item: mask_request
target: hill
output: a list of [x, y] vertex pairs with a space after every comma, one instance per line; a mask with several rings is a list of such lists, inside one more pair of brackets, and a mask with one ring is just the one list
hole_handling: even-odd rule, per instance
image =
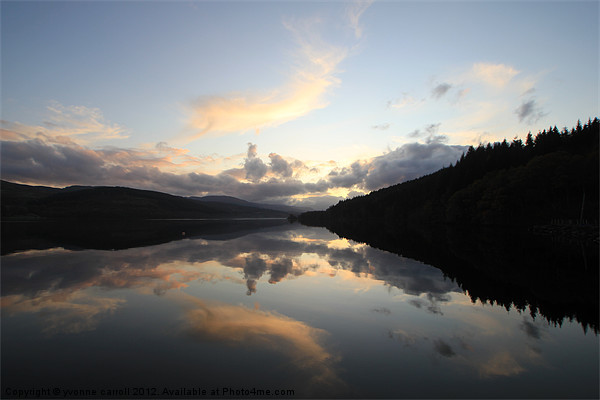
[[213, 203], [217, 202], [218, 203], [234, 204], [249, 207], [274, 210], [285, 212], [289, 214], [299, 214], [303, 212], [309, 211], [311, 209], [305, 208], [285, 205], [279, 204], [265, 204], [261, 203], [251, 202], [245, 200], [230, 196], [219, 196], [211, 195], [213, 196], [194, 197], [196, 196], [189, 197], [192, 199], [204, 202]]
[[288, 214], [281, 211], [221, 202], [204, 203], [191, 199], [159, 192], [121, 187], [97, 187], [75, 186], [62, 189], [18, 184], [1, 180], [1, 201], [2, 219], [120, 219], [135, 219], [218, 218], [285, 218]]
[[556, 126], [538, 133], [534, 138], [530, 132], [525, 142], [515, 139], [510, 144], [506, 141], [470, 148], [456, 163], [429, 175], [373, 192], [367, 195], [342, 201], [322, 212], [309, 212], [300, 215], [300, 222], [310, 225], [326, 226], [337, 233], [352, 230], [359, 230], [366, 224], [393, 227], [429, 224], [529, 226], [559, 220], [586, 222], [598, 226], [598, 195], [599, 191], [598, 148], [600, 121], [596, 118], [582, 126], [580, 121], [574, 129], [559, 131]]

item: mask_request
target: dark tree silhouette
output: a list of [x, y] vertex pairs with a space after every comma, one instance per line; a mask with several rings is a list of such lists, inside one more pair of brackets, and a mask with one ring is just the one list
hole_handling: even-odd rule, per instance
[[[392, 223], [397, 225], [412, 224], [442, 224], [513, 225], [528, 226], [548, 223], [553, 220], [578, 220], [597, 225], [599, 181], [598, 170], [598, 144], [600, 121], [596, 117], [582, 126], [580, 121], [570, 132], [565, 128], [561, 133], [556, 126], [545, 129], [534, 137], [529, 132], [524, 143], [516, 137], [510, 144], [506, 141], [476, 147], [470, 146], [457, 162], [432, 174], [373, 192], [368, 195], [342, 201], [323, 212], [302, 214], [301, 220], [317, 224]], [[586, 193], [585, 206], [582, 213], [582, 193]]]
[[[550, 322], [561, 325], [565, 318], [578, 320], [586, 331], [590, 327], [598, 333], [598, 210], [599, 176], [598, 148], [600, 121], [596, 117], [582, 126], [580, 121], [571, 131], [565, 128], [561, 133], [556, 126], [545, 129], [534, 137], [529, 133], [524, 144], [518, 139], [469, 148], [455, 164], [423, 177], [340, 202], [324, 211], [300, 214], [299, 221], [305, 224], [324, 226], [341, 236], [421, 261], [439, 268], [469, 294], [473, 301], [487, 302], [522, 311], [528, 306], [533, 316], [540, 315]], [[537, 226], [536, 231], [552, 234], [552, 240], [521, 228]], [[569, 220], [574, 224], [542, 226], [551, 222]]]

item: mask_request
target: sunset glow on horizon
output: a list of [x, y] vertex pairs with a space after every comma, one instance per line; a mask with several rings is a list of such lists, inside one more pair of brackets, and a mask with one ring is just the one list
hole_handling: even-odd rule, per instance
[[343, 199], [419, 177], [454, 163], [470, 145], [520, 138], [555, 125], [562, 129], [598, 116], [599, 58], [598, 1], [515, 2], [485, 1], [474, 2], [360, 1], [298, 2], [213, 1], [165, 2], [31, 2], [3, 1], [1, 10], [2, 90], [1, 179], [19, 183], [60, 187], [75, 185], [125, 186], [186, 196], [229, 195], [252, 201], [290, 204], [322, 209]]

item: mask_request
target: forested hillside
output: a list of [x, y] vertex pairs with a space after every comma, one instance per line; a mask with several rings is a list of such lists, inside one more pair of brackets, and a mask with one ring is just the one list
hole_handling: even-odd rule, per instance
[[286, 212], [227, 203], [213, 202], [205, 202], [159, 192], [121, 187], [95, 187], [73, 186], [61, 189], [45, 187], [22, 185], [1, 180], [1, 215], [3, 220], [75, 219], [129, 220], [133, 219], [214, 218], [284, 218], [288, 216]]
[[595, 118], [582, 125], [579, 121], [574, 129], [559, 131], [556, 126], [538, 133], [535, 138], [530, 132], [524, 141], [517, 139], [472, 147], [454, 164], [423, 177], [376, 191], [364, 196], [342, 201], [323, 212], [310, 212], [300, 215], [300, 221], [306, 224], [326, 226], [335, 229], [363, 224], [382, 223], [389, 225], [439, 224], [444, 223], [463, 225], [501, 225], [524, 226], [549, 223], [554, 220], [570, 220], [598, 225], [599, 162], [598, 151], [600, 120]]

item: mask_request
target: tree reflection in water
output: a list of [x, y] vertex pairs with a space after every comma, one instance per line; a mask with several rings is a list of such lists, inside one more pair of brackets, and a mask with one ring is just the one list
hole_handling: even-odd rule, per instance
[[[150, 380], [183, 384], [202, 376], [203, 382], [227, 384], [225, 377], [239, 383], [287, 384], [302, 389], [301, 397], [444, 397], [449, 392], [475, 396], [522, 397], [530, 392], [527, 376], [551, 381], [555, 373], [578, 377], [583, 395], [597, 394], [597, 367], [592, 367], [596, 350], [582, 332], [574, 338], [570, 323], [564, 329], [553, 328], [572, 316], [584, 328], [597, 332], [597, 254], [558, 242], [548, 247], [542, 240], [506, 232], [489, 234], [424, 230], [394, 235], [384, 231], [367, 232], [370, 245], [341, 238], [321, 228], [311, 228], [280, 221], [197, 222], [154, 221], [115, 232], [116, 226], [93, 225], [89, 230], [41, 224], [3, 226], [2, 289], [3, 353], [2, 388], [34, 373], [68, 383], [68, 377], [92, 384], [117, 382], [116, 373], [143, 382]], [[561, 345], [570, 347], [569, 356], [577, 358], [584, 370], [562, 371]], [[78, 367], [51, 368], [44, 360], [67, 353]], [[114, 354], [120, 361], [106, 370], [101, 361]], [[428, 385], [432, 374], [454, 384]], [[566, 393], [551, 385], [537, 394]], [[490, 384], [495, 378], [511, 378], [510, 384]], [[122, 352], [138, 357], [122, 362]], [[483, 308], [471, 302], [502, 305]], [[167, 352], [154, 360], [149, 355], [162, 351]], [[350, 231], [358, 241], [367, 237]], [[74, 356], [80, 350], [88, 359]]]

